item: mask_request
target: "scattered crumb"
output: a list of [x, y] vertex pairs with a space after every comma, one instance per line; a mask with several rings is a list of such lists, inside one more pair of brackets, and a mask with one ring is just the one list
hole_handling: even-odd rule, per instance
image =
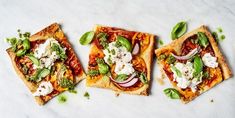
[[212, 103], [215, 101], [212, 99], [209, 101]]
[[160, 85], [164, 85], [164, 83], [163, 78], [158, 78], [156, 79], [157, 81]]
[[119, 97], [120, 93], [115, 93], [115, 96], [118, 97]]
[[88, 92], [85, 92], [84, 94], [84, 98], [85, 97], [88, 99], [90, 99], [90, 96]]

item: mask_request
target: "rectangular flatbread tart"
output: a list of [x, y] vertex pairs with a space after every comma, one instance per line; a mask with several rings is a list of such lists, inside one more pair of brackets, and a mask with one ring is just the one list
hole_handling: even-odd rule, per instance
[[64, 91], [69, 90], [73, 90], [76, 84], [80, 81], [85, 78], [85, 74], [79, 60], [75, 54], [75, 53], [63, 32], [60, 28], [59, 24], [55, 23], [42, 30], [32, 36], [28, 33], [22, 34], [20, 32], [19, 38], [6, 39], [12, 44], [12, 47], [7, 49], [7, 51], [10, 57], [15, 70], [20, 77], [32, 93], [36, 100], [39, 105], [43, 105], [51, 99], [59, 94]]
[[155, 50], [157, 58], [157, 62], [160, 64], [162, 69], [171, 82], [174, 87], [180, 94], [180, 99], [185, 103], [189, 102], [201, 94], [210, 89], [221, 82], [231, 77], [232, 73], [224, 57], [221, 52], [215, 39], [209, 31], [206, 26], [201, 26], [201, 27], [175, 40], [171, 43], [161, 48]]
[[86, 82], [87, 86], [97, 87], [110, 89], [115, 91], [118, 93], [124, 93], [142, 95], [147, 95], [149, 94], [148, 90], [150, 85], [151, 77], [151, 69], [154, 47], [155, 40], [155, 36], [151, 34], [132, 31], [128, 31], [123, 29], [112, 27], [101, 26], [97, 25], [94, 29], [95, 36], [91, 43], [91, 47], [89, 57], [88, 68], [88, 72]]

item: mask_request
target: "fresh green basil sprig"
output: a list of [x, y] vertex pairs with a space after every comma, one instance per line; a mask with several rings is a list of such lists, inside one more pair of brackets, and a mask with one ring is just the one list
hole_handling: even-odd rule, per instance
[[173, 40], [174, 40], [180, 37], [186, 33], [187, 29], [187, 23], [184, 21], [182, 21], [178, 23], [173, 27], [171, 34], [172, 41]]
[[166, 88], [168, 89], [164, 89], [164, 91], [165, 95], [172, 99], [180, 99], [181, 95], [180, 94], [176, 89], [172, 88]]

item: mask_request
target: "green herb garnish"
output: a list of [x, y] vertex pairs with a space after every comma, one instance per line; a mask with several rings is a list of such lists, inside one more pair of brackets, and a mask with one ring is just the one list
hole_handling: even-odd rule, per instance
[[171, 66], [171, 70], [179, 77], [182, 77], [182, 75], [181, 71], [174, 66]]
[[180, 99], [180, 94], [176, 89], [172, 88], [166, 88], [168, 89], [164, 89], [164, 91], [165, 95], [172, 99]]
[[75, 86], [75, 85], [72, 80], [67, 79], [67, 78], [64, 77], [59, 80], [59, 85], [64, 88], [68, 88], [69, 90], [73, 90]]
[[167, 63], [170, 64], [174, 63], [176, 60], [174, 56], [170, 55], [169, 55], [166, 60]]
[[88, 75], [93, 76], [99, 75], [99, 71], [97, 70], [89, 70], [88, 73]]
[[65, 103], [67, 101], [67, 97], [64, 95], [59, 95], [58, 98], [58, 102], [61, 103]]
[[65, 50], [59, 45], [55, 43], [53, 43], [51, 48], [53, 52], [54, 50], [58, 56], [59, 54], [60, 59], [62, 60], [66, 60], [67, 58], [67, 56]]
[[217, 30], [220, 34], [221, 33], [223, 32], [223, 29], [220, 27], [218, 27]]
[[177, 23], [173, 28], [171, 34], [171, 36], [172, 40], [176, 39], [180, 37], [184, 34], [186, 33], [187, 29], [187, 23], [184, 21]]
[[199, 45], [204, 47], [205, 49], [209, 44], [209, 42], [207, 36], [205, 35], [206, 34], [202, 32], [198, 32], [197, 35], [199, 43]]
[[224, 40], [226, 38], [225, 35], [221, 35], [220, 38], [222, 40]]
[[164, 54], [160, 54], [162, 55], [159, 55], [157, 59], [160, 61], [166, 59], [167, 56]]
[[90, 96], [88, 92], [85, 92], [84, 94], [84, 98], [85, 97], [88, 99], [90, 99]]
[[141, 81], [143, 84], [147, 84], [148, 82], [147, 78], [145, 74], [145, 73], [142, 72], [142, 74], [141, 72], [139, 77]]
[[164, 45], [164, 44], [163, 40], [159, 39], [159, 43], [160, 45]]
[[115, 79], [116, 81], [121, 82], [127, 79], [128, 77], [128, 75], [124, 74], [120, 74], [118, 75], [117, 75]]
[[87, 45], [88, 44], [93, 40], [95, 33], [94, 31], [90, 31], [88, 32], [87, 32], [81, 36], [80, 40], [79, 40], [81, 45]]
[[35, 65], [39, 66], [40, 65], [40, 61], [35, 57], [31, 54], [27, 55], [27, 56]]
[[99, 58], [97, 58], [96, 61], [98, 64], [98, 69], [100, 74], [105, 74], [109, 72], [109, 66], [105, 63], [103, 59]]

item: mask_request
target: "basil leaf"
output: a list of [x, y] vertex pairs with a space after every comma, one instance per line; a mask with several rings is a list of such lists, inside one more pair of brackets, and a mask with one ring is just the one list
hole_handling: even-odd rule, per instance
[[89, 70], [88, 73], [88, 75], [93, 76], [95, 76], [99, 74], [99, 71], [97, 70]]
[[90, 99], [90, 96], [88, 92], [85, 92], [84, 94], [84, 98], [85, 97], [88, 99]]
[[203, 78], [208, 79], [210, 79], [210, 76], [208, 71], [204, 71], [206, 72], [203, 72]]
[[193, 72], [194, 77], [201, 73], [201, 72], [203, 69], [203, 63], [201, 58], [197, 55], [196, 55], [194, 59], [193, 67], [194, 69], [194, 74]]
[[130, 52], [131, 52], [132, 48], [132, 46], [128, 39], [125, 38], [121, 36], [117, 36], [117, 41], [123, 46]]
[[165, 95], [172, 99], [180, 99], [180, 94], [176, 89], [172, 88], [166, 88], [168, 89], [164, 89], [164, 91]]
[[171, 36], [172, 40], [176, 39], [180, 37], [184, 34], [186, 33], [187, 29], [187, 23], [183, 21], [178, 23], [173, 27], [171, 34]]
[[21, 56], [25, 55], [26, 54], [26, 50], [25, 49], [21, 49], [16, 52], [16, 56], [20, 57]]
[[80, 44], [83, 45], [87, 45], [88, 44], [93, 40], [95, 33], [94, 31], [90, 31], [88, 32], [87, 32], [81, 36], [80, 40]]
[[179, 77], [182, 77], [182, 75], [181, 71], [174, 66], [171, 66], [171, 69], [173, 72], [174, 73]]
[[35, 57], [34, 56], [29, 54], [29, 55], [26, 56], [36, 65], [39, 66], [40, 65], [40, 61]]
[[117, 75], [115, 79], [116, 81], [121, 82], [127, 79], [128, 77], [128, 75], [124, 74], [120, 74], [118, 75]]
[[199, 45], [204, 47], [205, 48], [208, 46], [209, 42], [206, 35], [202, 32], [198, 32], [197, 35], [199, 43]]
[[50, 70], [45, 68], [44, 67], [38, 75], [38, 78], [43, 78], [50, 74]]
[[143, 84], [147, 84], [148, 82], [147, 78], [145, 74], [145, 73], [142, 72], [140, 75], [140, 79]]
[[109, 66], [107, 64], [103, 63], [99, 63], [98, 66], [99, 73], [104, 74], [108, 73], [109, 71]]
[[25, 39], [24, 39], [22, 44], [24, 49], [26, 50], [30, 49], [30, 42], [27, 38]]

